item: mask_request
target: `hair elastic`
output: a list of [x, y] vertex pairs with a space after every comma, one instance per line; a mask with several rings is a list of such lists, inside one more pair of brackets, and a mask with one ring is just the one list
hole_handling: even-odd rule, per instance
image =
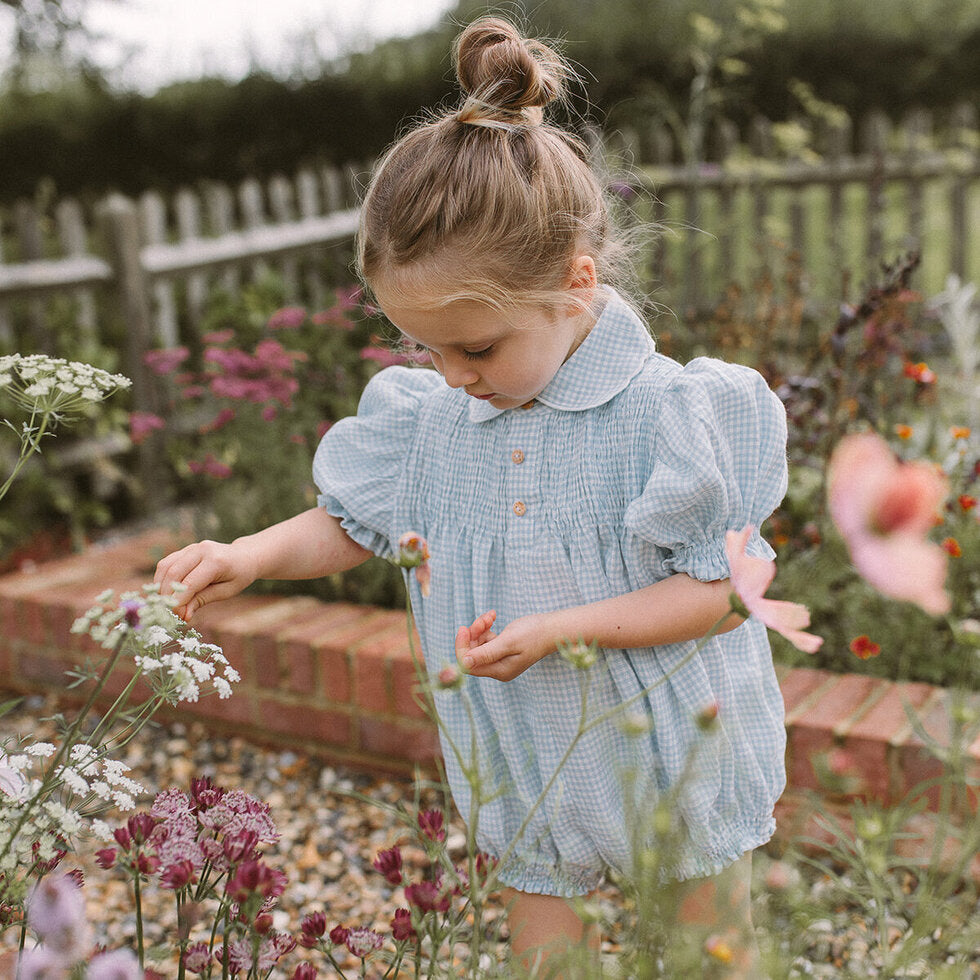
[[[501, 110], [490, 106], [482, 101], [470, 98], [466, 101], [455, 117], [459, 123], [512, 132], [522, 127], [530, 127], [539, 125], [543, 120], [543, 109], [534, 106], [514, 111]], [[501, 114], [511, 116], [513, 121], [479, 114], [488, 110]]]

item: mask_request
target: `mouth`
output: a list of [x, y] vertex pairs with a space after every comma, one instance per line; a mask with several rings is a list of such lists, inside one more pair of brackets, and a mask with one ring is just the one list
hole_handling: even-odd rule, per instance
[[489, 401], [497, 395], [493, 393], [482, 395], [474, 394], [467, 392], [469, 394], [473, 397], [479, 400]]

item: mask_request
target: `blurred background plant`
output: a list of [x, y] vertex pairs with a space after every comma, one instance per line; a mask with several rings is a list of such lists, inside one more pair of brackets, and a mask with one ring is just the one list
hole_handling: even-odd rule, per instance
[[[337, 420], [355, 413], [360, 394], [368, 379], [384, 365], [409, 361], [391, 347], [384, 320], [362, 304], [359, 288], [341, 288], [321, 310], [282, 305], [281, 283], [272, 275], [234, 294], [216, 294], [205, 318], [199, 350], [183, 348], [149, 352], [147, 362], [166, 384], [169, 404], [163, 416], [134, 414], [129, 425], [135, 441], [151, 431], [162, 429], [176, 484], [172, 491], [176, 500], [193, 500], [198, 535], [227, 540], [250, 533], [316, 505], [317, 490], [312, 480], [312, 458], [320, 437]], [[344, 575], [307, 583], [266, 583], [258, 589], [297, 590], [324, 598], [396, 606], [404, 602], [400, 574], [379, 559]]]

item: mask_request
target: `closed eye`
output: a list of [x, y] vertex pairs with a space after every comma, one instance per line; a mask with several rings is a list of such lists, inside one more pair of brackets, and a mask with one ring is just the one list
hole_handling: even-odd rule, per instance
[[493, 351], [494, 345], [492, 344], [487, 347], [479, 350], [469, 351], [471, 350], [463, 350], [464, 357], [471, 360], [476, 360], [490, 356], [491, 352]]

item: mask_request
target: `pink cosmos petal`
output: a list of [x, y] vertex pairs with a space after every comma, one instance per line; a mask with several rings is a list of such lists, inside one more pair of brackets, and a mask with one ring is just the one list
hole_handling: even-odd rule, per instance
[[891, 598], [913, 602], [930, 615], [943, 615], [950, 610], [950, 599], [944, 588], [947, 566], [946, 554], [939, 546], [911, 535], [893, 535], [889, 537], [865, 536], [848, 542], [855, 567], [861, 576], [880, 593]]
[[945, 478], [927, 463], [898, 461], [884, 440], [871, 432], [844, 437], [836, 447], [830, 461], [828, 477], [828, 506], [833, 520], [846, 543], [856, 570], [882, 595], [915, 603], [932, 615], [948, 612], [950, 601], [943, 588], [948, 560], [941, 547], [925, 537], [934, 524], [948, 490]]
[[802, 604], [778, 600], [766, 599], [763, 595], [775, 576], [775, 564], [764, 559], [747, 555], [745, 548], [754, 531], [753, 527], [747, 526], [740, 531], [727, 531], [725, 545], [729, 564], [731, 585], [749, 613], [783, 636], [798, 649], [808, 653], [815, 653], [824, 641], [821, 637], [802, 631], [810, 622], [810, 613]]

